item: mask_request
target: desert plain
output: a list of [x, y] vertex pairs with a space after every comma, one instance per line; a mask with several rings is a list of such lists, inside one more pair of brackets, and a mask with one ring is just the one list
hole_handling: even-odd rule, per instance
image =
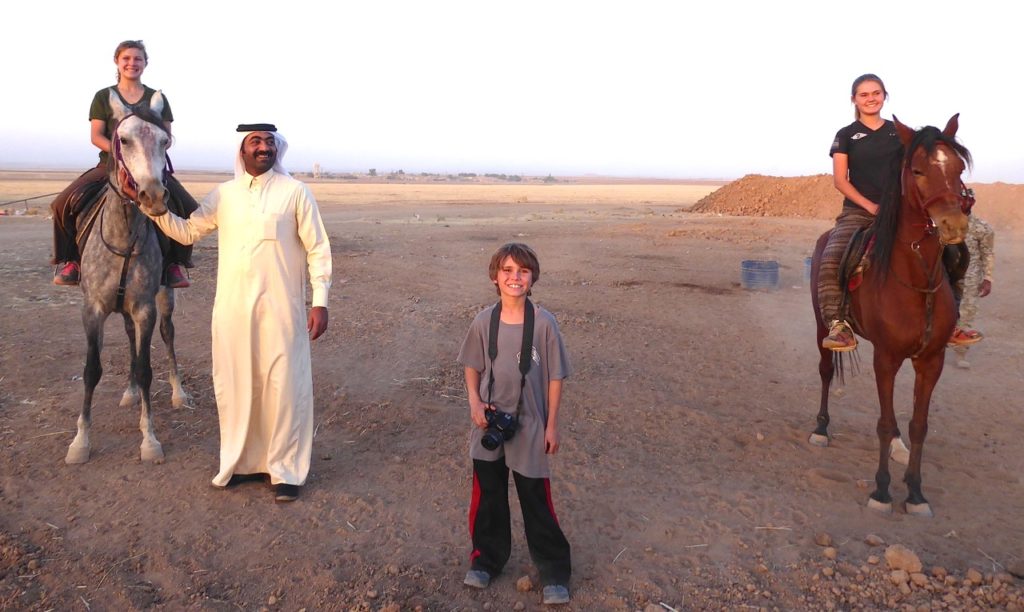
[[[1022, 309], [1024, 190], [1021, 185], [979, 184], [977, 212], [997, 230], [994, 293], [981, 301], [977, 325], [987, 337], [969, 352], [970, 369], [957, 368], [951, 351], [933, 398], [922, 475], [935, 518], [880, 514], [865, 507], [876, 471], [878, 406], [868, 342], [859, 349], [861, 369], [831, 391], [833, 443], [827, 449], [808, 445], [819, 396], [815, 331], [803, 262], [841, 204], [827, 177], [748, 177], [730, 183], [564, 179], [555, 182], [307, 180], [319, 202], [335, 256], [329, 332], [313, 345], [316, 428], [311, 475], [297, 503], [276, 505], [264, 483], [213, 489], [219, 439], [210, 365], [210, 316], [215, 287], [217, 238], [197, 244], [191, 288], [177, 291], [177, 350], [190, 403], [172, 408], [161, 342], [154, 337], [156, 431], [167, 457], [161, 465], [139, 461], [138, 407], [118, 407], [129, 367], [122, 321], [107, 320], [102, 376], [94, 401], [92, 459], [82, 466], [63, 463], [83, 397], [84, 337], [80, 319], [81, 291], [52, 285], [47, 198], [6, 206], [0, 219], [0, 610], [515, 610], [543, 608], [517, 507], [513, 507], [513, 554], [505, 572], [484, 592], [462, 586], [470, 550], [467, 521], [471, 476], [467, 451], [468, 411], [457, 352], [473, 315], [496, 298], [485, 269], [491, 253], [504, 242], [522, 241], [537, 249], [542, 269], [533, 297], [557, 317], [576, 370], [563, 391], [562, 449], [553, 459], [552, 498], [574, 554], [571, 610], [1024, 609], [1024, 415], [1024, 315]], [[68, 173], [0, 172], [0, 203], [59, 191], [74, 177]], [[781, 281], [775, 290], [746, 290], [740, 284], [740, 264], [749, 258], [778, 261]], [[914, 579], [893, 574], [884, 553], [895, 544], [914, 551], [924, 567]], [[896, 407], [904, 435], [910, 415], [913, 373], [908, 361], [897, 380]], [[182, 174], [182, 182], [199, 198], [227, 176]], [[894, 465], [892, 492], [897, 503], [906, 495], [901, 466]], [[524, 575], [534, 583], [527, 591], [516, 588]]]

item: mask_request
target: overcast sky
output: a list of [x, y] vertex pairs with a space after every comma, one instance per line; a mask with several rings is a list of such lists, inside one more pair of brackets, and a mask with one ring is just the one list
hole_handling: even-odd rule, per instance
[[0, 101], [0, 168], [89, 168], [97, 155], [89, 140], [88, 107], [96, 90], [114, 83], [113, 49], [124, 38], [143, 38], [151, 59], [142, 81], [165, 92], [175, 115], [172, 155], [176, 168], [231, 170], [236, 123], [273, 121], [290, 142], [286, 168], [307, 172], [316, 161], [327, 171], [485, 172], [729, 179], [752, 173], [791, 176], [831, 172], [828, 148], [836, 131], [854, 119], [849, 90], [853, 78], [867, 71], [881, 75], [891, 95], [884, 112], [914, 126], [943, 125], [953, 113], [961, 113], [959, 138], [976, 157], [970, 181], [1024, 182], [1023, 78], [1020, 69], [1022, 10], [1017, 3], [928, 1], [870, 3], [813, 1], [742, 2], [723, 0], [652, 2], [442, 0], [410, 2], [379, 0], [320, 2], [28, 2], [5, 3], [0, 48], [4, 86]]

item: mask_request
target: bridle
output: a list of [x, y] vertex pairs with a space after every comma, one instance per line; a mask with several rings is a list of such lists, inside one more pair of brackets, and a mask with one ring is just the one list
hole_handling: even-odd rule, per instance
[[[937, 194], [925, 200], [917, 187], [912, 168], [913, 150], [906, 157], [901, 176], [901, 188], [903, 198], [909, 199], [911, 204], [927, 219], [924, 230], [924, 236], [908, 245], [917, 258], [927, 279], [925, 288], [919, 288], [903, 280], [893, 271], [894, 278], [902, 285], [925, 296], [926, 324], [919, 347], [911, 357], [913, 359], [921, 355], [932, 338], [933, 332], [933, 320], [935, 297], [944, 280], [942, 251], [946, 246], [940, 238], [934, 221], [928, 212], [928, 208], [935, 203], [946, 198], [948, 193]], [[975, 201], [974, 192], [960, 180], [960, 188], [956, 199], [963, 214], [970, 215]], [[929, 266], [921, 252], [922, 243], [934, 235], [941, 248], [933, 266]]]
[[[914, 207], [928, 220], [925, 230], [926, 235], [934, 235], [937, 229], [931, 217], [928, 213], [928, 208], [938, 201], [943, 199], [948, 195], [944, 193], [937, 194], [926, 200], [922, 197], [914, 179], [912, 163], [913, 159], [913, 151], [906, 155], [901, 176], [901, 184], [902, 196], [909, 199]], [[959, 183], [959, 192], [955, 197], [963, 215], [970, 215], [975, 202], [974, 191], [966, 186], [961, 179]]]
[[[116, 297], [116, 311], [122, 311], [126, 293], [126, 287], [131, 258], [135, 253], [136, 245], [140, 237], [140, 227], [148, 234], [153, 229], [153, 223], [146, 217], [142, 223], [133, 223], [129, 220], [127, 207], [131, 205], [139, 206], [135, 200], [125, 195], [124, 190], [126, 186], [134, 193], [138, 191], [138, 185], [127, 166], [124, 159], [118, 131], [124, 121], [136, 113], [131, 113], [122, 118], [115, 124], [111, 138], [115, 180], [108, 179], [108, 183], [123, 205], [122, 209], [126, 226], [131, 228], [127, 246], [121, 250], [107, 242], [103, 229], [104, 214], [100, 213], [99, 239], [110, 252], [123, 258], [124, 262], [122, 266]], [[169, 176], [173, 174], [173, 167], [170, 159], [165, 150], [165, 167], [162, 178], [163, 184], [166, 188]], [[126, 185], [120, 183], [122, 170], [124, 174]]]
[[[125, 195], [125, 186], [134, 193], [138, 190], [138, 185], [125, 162], [118, 131], [123, 122], [133, 116], [139, 116], [141, 120], [152, 123], [136, 113], [130, 113], [117, 121], [112, 131], [111, 139], [112, 147], [112, 154], [117, 180], [113, 181], [108, 178], [108, 183], [124, 204], [131, 204], [137, 206], [137, 202]], [[165, 166], [162, 178], [162, 183], [166, 187], [169, 177], [175, 172], [170, 158], [165, 150]], [[119, 184], [121, 179], [121, 172], [124, 173], [126, 186]]]

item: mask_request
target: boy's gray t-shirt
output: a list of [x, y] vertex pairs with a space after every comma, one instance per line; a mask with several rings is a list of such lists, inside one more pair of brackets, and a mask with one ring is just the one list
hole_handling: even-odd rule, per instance
[[[504, 455], [507, 466], [521, 475], [533, 478], [550, 478], [544, 435], [548, 416], [547, 387], [549, 381], [567, 378], [572, 373], [569, 359], [554, 316], [536, 304], [532, 361], [523, 392], [523, 401], [518, 415], [519, 426], [513, 439], [504, 443], [492, 452], [480, 445], [483, 430], [473, 425], [470, 435], [470, 455], [473, 460], [496, 461]], [[490, 400], [497, 409], [507, 412], [515, 412], [520, 387], [519, 356], [524, 325], [500, 322], [498, 334], [498, 354], [494, 363], [495, 379]], [[487, 402], [489, 372], [491, 365], [487, 354], [490, 319], [494, 305], [478, 313], [472, 323], [462, 346], [458, 359], [461, 364], [481, 372], [479, 393], [482, 400]]]

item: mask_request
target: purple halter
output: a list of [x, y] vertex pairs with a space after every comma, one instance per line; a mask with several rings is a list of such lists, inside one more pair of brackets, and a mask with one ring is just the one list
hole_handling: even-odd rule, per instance
[[[113, 150], [116, 167], [124, 171], [126, 178], [127, 186], [132, 193], [137, 193], [138, 185], [124, 161], [120, 140], [117, 133], [121, 124], [130, 117], [138, 115], [135, 113], [131, 113], [117, 121], [112, 132], [111, 140], [113, 145]], [[166, 187], [168, 179], [174, 172], [170, 157], [165, 151], [165, 166], [162, 179], [162, 184]], [[117, 192], [124, 199], [129, 199], [124, 196], [125, 186], [115, 184], [114, 187]], [[139, 116], [144, 121], [151, 122]]]

